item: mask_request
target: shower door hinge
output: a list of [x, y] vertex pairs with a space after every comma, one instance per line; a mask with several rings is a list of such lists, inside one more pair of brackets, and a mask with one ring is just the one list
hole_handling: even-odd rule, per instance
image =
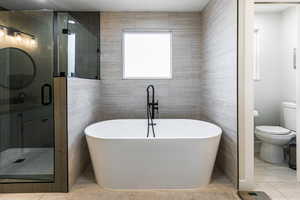
[[62, 34], [70, 34], [70, 33], [69, 29], [62, 29]]

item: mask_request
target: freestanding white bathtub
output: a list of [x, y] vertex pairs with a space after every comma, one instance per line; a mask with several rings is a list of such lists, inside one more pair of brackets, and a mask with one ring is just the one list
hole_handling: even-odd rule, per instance
[[155, 120], [156, 125], [155, 128], [156, 138], [152, 138], [152, 133], [150, 130], [150, 137], [146, 139], [147, 127], [147, 120], [139, 119], [131, 119], [129, 120], [113, 120], [96, 123], [89, 126], [85, 129], [86, 136], [97, 183], [104, 188], [117, 189], [177, 189], [196, 188], [209, 184], [217, 152], [222, 131], [219, 127], [210, 123], [196, 120], [176, 119], [163, 119]]

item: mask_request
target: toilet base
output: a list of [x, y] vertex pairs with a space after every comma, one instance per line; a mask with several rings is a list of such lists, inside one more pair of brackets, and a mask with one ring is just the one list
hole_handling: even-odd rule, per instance
[[283, 147], [281, 146], [271, 144], [262, 142], [264, 143], [261, 144], [260, 153], [260, 158], [265, 161], [272, 163], [283, 163], [284, 161], [284, 156]]

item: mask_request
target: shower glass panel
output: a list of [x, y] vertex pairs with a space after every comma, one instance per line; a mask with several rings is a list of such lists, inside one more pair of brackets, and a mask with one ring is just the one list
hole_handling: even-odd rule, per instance
[[0, 11], [0, 119], [0, 183], [23, 182], [53, 182], [54, 178], [54, 128], [53, 105], [53, 44], [53, 12], [23, 11]]
[[[60, 33], [59, 40], [59, 53], [60, 57], [59, 61], [60, 65], [60, 71], [66, 73], [70, 77], [74, 77], [92, 79], [99, 79], [100, 52], [99, 47], [99, 37], [100, 25], [98, 21], [94, 19], [100, 19], [99, 13], [91, 12], [59, 12], [57, 16], [58, 26], [58, 32]], [[66, 70], [64, 66], [68, 66]]]

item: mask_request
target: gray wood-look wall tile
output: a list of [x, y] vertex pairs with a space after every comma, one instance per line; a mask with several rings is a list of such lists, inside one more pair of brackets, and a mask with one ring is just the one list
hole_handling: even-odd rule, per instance
[[217, 124], [222, 128], [223, 132], [217, 160], [219, 166], [235, 184], [237, 181], [237, 0], [212, 0], [201, 13], [202, 31], [202, 45], [201, 49], [202, 61], [200, 77], [201, 83], [201, 100], [200, 107], [201, 118]]
[[90, 124], [95, 122], [100, 121], [100, 81], [98, 80], [85, 79], [73, 78], [68, 78], [68, 132], [68, 149], [69, 183], [69, 187], [72, 187], [78, 177], [89, 163], [89, 155], [86, 140], [84, 134], [84, 129]]
[[[103, 12], [100, 17], [101, 35], [101, 49], [102, 53], [101, 58], [101, 104], [103, 120], [107, 119], [124, 118], [145, 118], [146, 94], [146, 88], [148, 84], [152, 84], [156, 87], [157, 97], [159, 100], [160, 118], [184, 118], [199, 119], [199, 115], [200, 107], [199, 103], [200, 99], [200, 79], [201, 52], [199, 48], [201, 45], [201, 26], [200, 13], [187, 13], [149, 12]], [[171, 30], [173, 33], [173, 78], [170, 80], [122, 80], [122, 31], [125, 29], [158, 29]]]

